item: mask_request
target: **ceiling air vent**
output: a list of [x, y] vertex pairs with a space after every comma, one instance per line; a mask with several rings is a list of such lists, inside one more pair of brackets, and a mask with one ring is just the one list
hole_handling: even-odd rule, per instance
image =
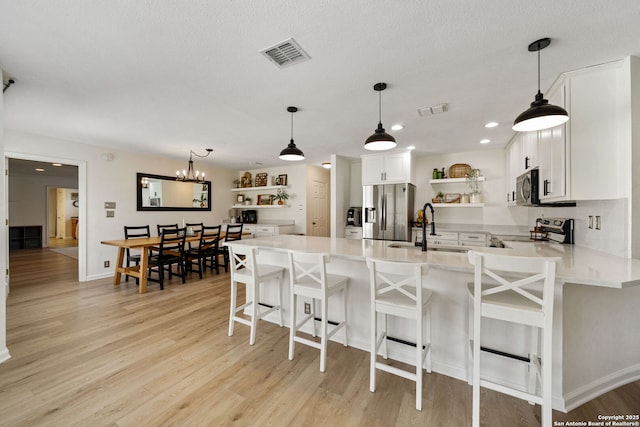
[[292, 37], [286, 40], [261, 50], [260, 52], [279, 67], [282, 68], [308, 60], [310, 57]]
[[448, 109], [448, 107], [446, 103], [441, 104], [428, 107], [419, 108], [417, 109], [419, 116], [423, 117], [428, 116], [429, 116], [446, 112]]

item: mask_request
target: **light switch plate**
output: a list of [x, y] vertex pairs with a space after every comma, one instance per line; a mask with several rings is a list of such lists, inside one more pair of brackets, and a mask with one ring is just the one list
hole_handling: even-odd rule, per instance
[[107, 209], [115, 209], [116, 207], [116, 202], [105, 202], [104, 204], [104, 208]]
[[109, 218], [114, 218], [115, 216], [115, 211], [111, 210], [107, 210], [106, 213], [106, 217]]

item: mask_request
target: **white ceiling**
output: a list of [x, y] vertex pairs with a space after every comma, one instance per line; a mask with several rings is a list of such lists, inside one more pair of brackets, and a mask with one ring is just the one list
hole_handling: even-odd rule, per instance
[[[374, 131], [378, 120], [378, 98], [372, 84], [385, 81], [389, 88], [382, 93], [382, 121], [388, 132], [394, 123], [403, 123], [406, 129], [394, 133], [401, 149], [414, 144], [420, 154], [503, 148], [512, 134], [511, 121], [532, 102], [537, 86], [537, 56], [527, 51], [527, 44], [541, 37], [552, 37], [552, 45], [541, 52], [541, 85], [544, 92], [561, 72], [640, 54], [640, 1], [636, 0], [439, 0], [290, 0], [268, 1], [211, 0], [29, 0], [0, 0], [0, 68], [17, 81], [4, 95], [4, 127], [120, 149], [140, 151], [187, 159], [190, 149], [203, 154], [206, 147], [214, 148], [215, 155], [195, 162], [238, 169], [285, 165], [277, 156], [290, 139], [289, 105], [300, 107], [294, 118], [294, 141], [306, 154], [306, 163], [319, 164], [334, 154], [355, 157], [365, 153], [363, 142]], [[280, 70], [258, 51], [292, 36], [312, 58], [308, 61]], [[438, 116], [419, 117], [415, 109], [447, 102], [450, 111]], [[493, 130], [483, 128], [490, 119], [502, 124]], [[490, 138], [493, 143], [479, 146], [481, 138]]]

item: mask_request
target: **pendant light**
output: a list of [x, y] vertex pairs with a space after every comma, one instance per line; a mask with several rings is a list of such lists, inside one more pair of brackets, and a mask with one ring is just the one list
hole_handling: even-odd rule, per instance
[[372, 150], [376, 151], [387, 150], [394, 148], [397, 145], [394, 137], [386, 133], [384, 128], [382, 127], [381, 118], [381, 92], [387, 88], [386, 83], [376, 83], [373, 88], [379, 93], [379, 121], [378, 126], [373, 135], [372, 135], [365, 141], [364, 148], [368, 150]]
[[291, 138], [289, 143], [286, 148], [281, 151], [279, 157], [280, 159], [290, 161], [295, 161], [304, 160], [304, 154], [301, 150], [297, 148], [294, 142], [293, 135], [293, 113], [298, 111], [297, 107], [289, 106], [291, 107], [287, 107], [287, 111], [291, 114]]
[[206, 154], [200, 155], [190, 150], [190, 158], [188, 162], [188, 168], [181, 173], [180, 171], [176, 171], [176, 180], [179, 181], [199, 183], [205, 182], [205, 174], [198, 171], [194, 171], [192, 156], [195, 155], [198, 157], [203, 158], [208, 157], [214, 149], [206, 148]]
[[531, 43], [528, 47], [528, 51], [533, 52], [538, 52], [538, 91], [535, 96], [535, 100], [531, 103], [530, 108], [519, 115], [515, 120], [512, 129], [520, 132], [541, 130], [557, 126], [564, 123], [569, 120], [568, 112], [561, 107], [550, 104], [544, 97], [540, 90], [540, 51], [548, 46], [551, 42], [550, 38], [544, 38]]

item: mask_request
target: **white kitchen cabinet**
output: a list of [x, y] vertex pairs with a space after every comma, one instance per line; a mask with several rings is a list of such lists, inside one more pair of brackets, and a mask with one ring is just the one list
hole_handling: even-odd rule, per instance
[[345, 227], [344, 232], [344, 234], [345, 238], [350, 239], [362, 239], [363, 234], [362, 229], [362, 227]]
[[405, 152], [403, 153], [364, 155], [362, 156], [362, 185], [388, 184], [397, 183], [411, 183], [414, 181], [413, 176], [411, 152]]
[[625, 61], [614, 62], [567, 74], [568, 100], [570, 119], [567, 125], [570, 144], [570, 187], [572, 200], [599, 200], [626, 197], [625, 172], [624, 166], [628, 160], [627, 150], [630, 152], [630, 132], [629, 119], [630, 97], [628, 69], [625, 74]]
[[462, 246], [466, 246], [483, 247], [488, 245], [489, 238], [489, 234], [484, 232], [459, 232], [459, 244]]
[[292, 234], [294, 230], [294, 224], [248, 224], [244, 223], [243, 226], [243, 232], [247, 232], [251, 233], [251, 237], [269, 237], [284, 234]]
[[[542, 202], [552, 202], [567, 200], [566, 181], [566, 174], [567, 170], [566, 165], [567, 156], [566, 129], [566, 124], [539, 131], [538, 138], [538, 157], [539, 179], [539, 197]], [[565, 85], [561, 84], [548, 93], [548, 97], [549, 103], [567, 108], [565, 102]]]

